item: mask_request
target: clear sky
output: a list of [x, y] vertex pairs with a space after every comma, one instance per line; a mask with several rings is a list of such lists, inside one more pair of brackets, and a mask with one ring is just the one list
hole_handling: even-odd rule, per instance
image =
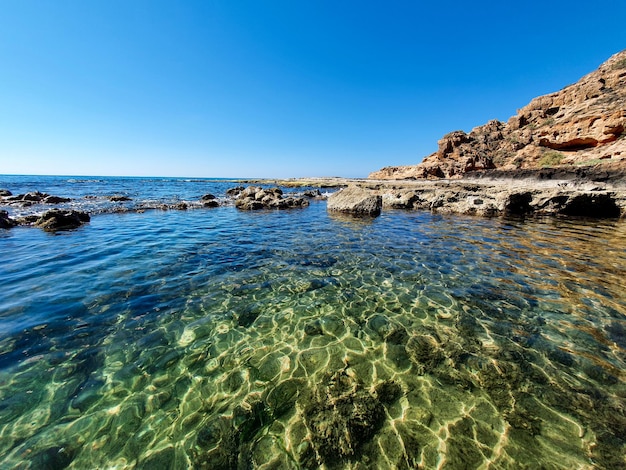
[[0, 174], [126, 175], [213, 177], [363, 176], [384, 166], [414, 164], [437, 149], [437, 139], [456, 129], [468, 130], [493, 118], [506, 120], [535, 96], [558, 90], [598, 67], [606, 58], [626, 47], [626, 2], [621, 0], [604, 4], [578, 0], [477, 1], [259, 0], [0, 0]]

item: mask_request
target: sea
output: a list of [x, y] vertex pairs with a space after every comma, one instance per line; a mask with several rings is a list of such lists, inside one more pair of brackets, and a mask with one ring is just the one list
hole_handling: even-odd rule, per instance
[[[626, 468], [626, 225], [625, 221], [569, 218], [482, 218], [386, 209], [378, 218], [355, 218], [328, 213], [324, 198], [312, 199], [308, 207], [284, 210], [239, 211], [225, 193], [240, 182], [221, 179], [0, 176], [0, 187], [16, 194], [39, 191], [72, 199], [60, 207], [88, 211], [92, 221], [74, 230], [50, 232], [26, 225], [0, 231], [0, 468], [5, 469], [613, 469]], [[0, 203], [13, 218], [42, 212], [46, 207]], [[202, 207], [201, 196], [211, 193], [221, 204], [219, 208]], [[163, 209], [184, 201], [187, 210]], [[112, 195], [126, 195], [129, 201], [111, 202]], [[302, 189], [282, 188], [288, 194]]]

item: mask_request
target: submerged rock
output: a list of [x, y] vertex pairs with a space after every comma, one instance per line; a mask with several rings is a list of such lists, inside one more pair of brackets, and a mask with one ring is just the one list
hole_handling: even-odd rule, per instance
[[417, 370], [420, 375], [430, 372], [438, 366], [444, 359], [444, 355], [437, 340], [433, 336], [429, 335], [420, 334], [411, 337], [406, 344], [406, 350], [411, 360], [415, 363]]
[[312, 444], [318, 464], [333, 465], [358, 456], [362, 445], [372, 438], [381, 427], [385, 418], [385, 412], [382, 402], [375, 396], [369, 393], [359, 381], [349, 375], [345, 369], [336, 372], [327, 378], [313, 393], [311, 401], [303, 411], [305, 423], [310, 433]]
[[382, 207], [382, 197], [357, 186], [349, 186], [329, 196], [327, 207], [328, 211], [333, 211], [352, 214], [359, 216], [366, 216], [375, 217], [380, 215]]
[[88, 213], [71, 210], [65, 210], [53, 209], [46, 212], [36, 220], [35, 225], [47, 231], [68, 230], [76, 228], [90, 221], [90, 217]]
[[237, 406], [233, 411], [232, 416], [223, 415], [203, 426], [199, 431], [196, 438], [196, 449], [194, 449], [194, 457], [193, 468], [206, 469], [226, 469], [251, 468], [250, 456], [252, 448], [255, 442], [255, 437], [261, 429], [268, 425], [271, 421], [267, 408], [262, 401], [255, 401]]

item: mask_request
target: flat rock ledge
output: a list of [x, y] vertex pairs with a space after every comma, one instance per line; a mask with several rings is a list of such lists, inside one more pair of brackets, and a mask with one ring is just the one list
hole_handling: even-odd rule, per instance
[[407, 186], [401, 185], [372, 185], [368, 190], [373, 194], [381, 194], [384, 208], [396, 209], [428, 210], [436, 213], [487, 216], [522, 215], [551, 216], [561, 215], [600, 218], [618, 218], [626, 216], [626, 188], [615, 188], [600, 184], [589, 183], [553, 182], [549, 184], [526, 184], [514, 181], [501, 181], [492, 183], [446, 182], [415, 184]]
[[383, 198], [381, 195], [355, 185], [351, 185], [335, 193], [328, 197], [327, 209], [332, 212], [339, 212], [359, 216], [364, 216], [375, 217], [381, 214], [383, 203]]

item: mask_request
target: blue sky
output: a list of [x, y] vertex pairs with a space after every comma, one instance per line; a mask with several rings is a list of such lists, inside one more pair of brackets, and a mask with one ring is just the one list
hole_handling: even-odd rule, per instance
[[414, 164], [435, 150], [442, 134], [459, 129], [468, 130], [493, 118], [506, 120], [535, 96], [558, 90], [593, 70], [614, 53], [626, 48], [626, 2], [618, 1], [605, 8], [582, 1], [475, 2], [248, 0], [161, 1], [157, 0], [0, 0], [0, 174], [140, 175], [151, 176], [242, 177], [364, 176], [384, 166]]

